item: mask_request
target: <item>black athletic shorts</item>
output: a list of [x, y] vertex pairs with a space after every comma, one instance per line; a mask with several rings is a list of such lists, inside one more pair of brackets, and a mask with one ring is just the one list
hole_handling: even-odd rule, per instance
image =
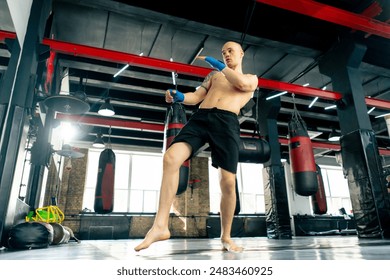
[[236, 174], [239, 155], [240, 131], [240, 127], [237, 115], [232, 112], [215, 108], [209, 109], [198, 109], [189, 119], [185, 125], [175, 137], [171, 144], [179, 142], [186, 142], [192, 147], [192, 151], [190, 158], [203, 146], [207, 143], [209, 143], [211, 151], [212, 166], [216, 168], [220, 167], [235, 174]]

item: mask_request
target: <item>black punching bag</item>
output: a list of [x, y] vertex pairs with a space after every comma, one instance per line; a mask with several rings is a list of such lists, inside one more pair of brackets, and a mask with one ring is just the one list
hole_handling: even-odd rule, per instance
[[110, 149], [104, 149], [101, 153], [99, 158], [99, 162], [97, 179], [97, 183], [95, 191], [94, 212], [101, 214], [105, 214], [113, 212], [114, 200], [114, 194], [115, 172], [115, 153]]
[[311, 200], [313, 211], [313, 213], [319, 215], [326, 214], [327, 212], [327, 207], [326, 196], [323, 179], [321, 171], [321, 169], [317, 164], [316, 166], [317, 172], [318, 188], [317, 192], [313, 195], [311, 196]]
[[238, 184], [237, 177], [235, 180], [235, 187], [236, 199], [236, 203], [235, 208], [234, 215], [238, 215], [240, 213], [241, 209], [239, 193]]
[[292, 118], [288, 124], [289, 134], [289, 147], [290, 165], [292, 176], [292, 180], [295, 191], [298, 195], [307, 196], [315, 194], [318, 189], [318, 185], [316, 165], [310, 137], [308, 134], [305, 123], [296, 110], [295, 111]]
[[[181, 103], [173, 103], [168, 109], [166, 115], [164, 141], [165, 146], [164, 151], [169, 147], [172, 142], [174, 138], [185, 124], [187, 121], [186, 116], [185, 109]], [[179, 195], [184, 192], [185, 192], [188, 185], [189, 180], [189, 176], [190, 160], [184, 162], [180, 168], [180, 172], [178, 189], [176, 194]]]
[[253, 137], [241, 137], [239, 147], [239, 162], [250, 163], [263, 163], [267, 162], [270, 158], [271, 152], [269, 143], [265, 139], [261, 138]]

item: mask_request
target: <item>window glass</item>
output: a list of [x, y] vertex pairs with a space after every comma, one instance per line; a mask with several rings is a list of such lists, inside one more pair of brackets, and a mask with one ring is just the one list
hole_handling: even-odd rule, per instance
[[[264, 193], [262, 171], [263, 167], [262, 164], [243, 163], [239, 163], [237, 171], [237, 180], [239, 193], [241, 214], [265, 213]], [[210, 208], [210, 213], [218, 213], [220, 210], [220, 203], [221, 193], [219, 185], [218, 170], [211, 165], [211, 158], [209, 161], [209, 176]]]
[[[162, 175], [162, 154], [129, 152], [125, 151], [114, 151], [116, 156], [115, 174], [114, 207], [114, 212], [144, 212], [153, 213], [157, 211], [159, 194]], [[263, 182], [263, 164], [239, 163], [237, 173], [237, 180], [240, 199], [241, 214], [252, 214], [265, 213], [264, 191]], [[347, 180], [344, 176], [341, 168], [330, 166], [320, 166], [324, 184], [327, 201], [328, 210], [327, 214], [336, 215], [340, 215], [339, 209], [344, 207], [348, 214], [352, 213], [352, 208], [349, 195], [349, 190]], [[83, 207], [93, 211], [99, 159], [101, 150], [90, 149], [88, 157], [85, 192], [83, 199]], [[210, 213], [219, 213], [221, 193], [219, 185], [218, 170], [211, 166], [211, 160], [209, 160], [209, 179]]]

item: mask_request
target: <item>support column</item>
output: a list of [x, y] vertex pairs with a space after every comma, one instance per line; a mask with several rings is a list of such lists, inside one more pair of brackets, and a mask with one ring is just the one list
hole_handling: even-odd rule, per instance
[[[9, 97], [9, 101], [2, 125], [0, 148], [0, 230], [1, 243], [6, 239], [7, 228], [13, 225], [16, 203], [18, 195], [18, 191], [13, 186], [13, 182], [18, 158], [24, 151], [24, 146], [27, 135], [25, 131], [28, 126], [28, 114], [31, 113], [36, 79], [35, 80], [38, 61], [38, 48], [43, 38], [44, 29], [51, 7], [51, 1], [47, 0], [34, 0], [32, 4], [30, 16], [28, 22], [27, 29], [19, 59], [11, 58], [8, 68], [11, 71], [16, 68], [16, 75], [11, 78], [12, 82], [6, 81], [12, 84], [12, 88], [7, 88], [8, 92], [3, 93]], [[12, 75], [7, 75], [8, 79]]]
[[291, 226], [285, 177], [284, 169], [281, 162], [281, 153], [277, 125], [277, 117], [280, 110], [281, 104], [280, 98], [275, 98], [267, 101], [259, 96], [258, 109], [259, 115], [257, 117], [261, 134], [269, 142], [271, 151], [270, 160], [264, 164], [263, 174], [264, 182], [264, 190], [267, 232], [268, 238], [279, 239], [288, 239], [292, 238]]
[[340, 141], [342, 160], [344, 173], [348, 180], [349, 189], [353, 211], [359, 238], [379, 238], [390, 237], [390, 202], [387, 193], [382, 165], [376, 140], [367, 111], [364, 92], [360, 76], [359, 67], [367, 48], [349, 38], [343, 38], [332, 51], [323, 57], [319, 65], [321, 73], [329, 76], [332, 80], [333, 90], [343, 94], [343, 98], [337, 105], [337, 111], [340, 123], [342, 137]]

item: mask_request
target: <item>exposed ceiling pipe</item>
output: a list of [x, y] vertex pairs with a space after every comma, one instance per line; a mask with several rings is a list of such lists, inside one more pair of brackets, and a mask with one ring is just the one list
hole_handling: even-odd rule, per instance
[[371, 18], [367, 16], [354, 13], [334, 7], [310, 0], [296, 0], [292, 1], [278, 0], [256, 0], [257, 2], [305, 15], [322, 20], [368, 33], [390, 39], [390, 24], [385, 23]]

